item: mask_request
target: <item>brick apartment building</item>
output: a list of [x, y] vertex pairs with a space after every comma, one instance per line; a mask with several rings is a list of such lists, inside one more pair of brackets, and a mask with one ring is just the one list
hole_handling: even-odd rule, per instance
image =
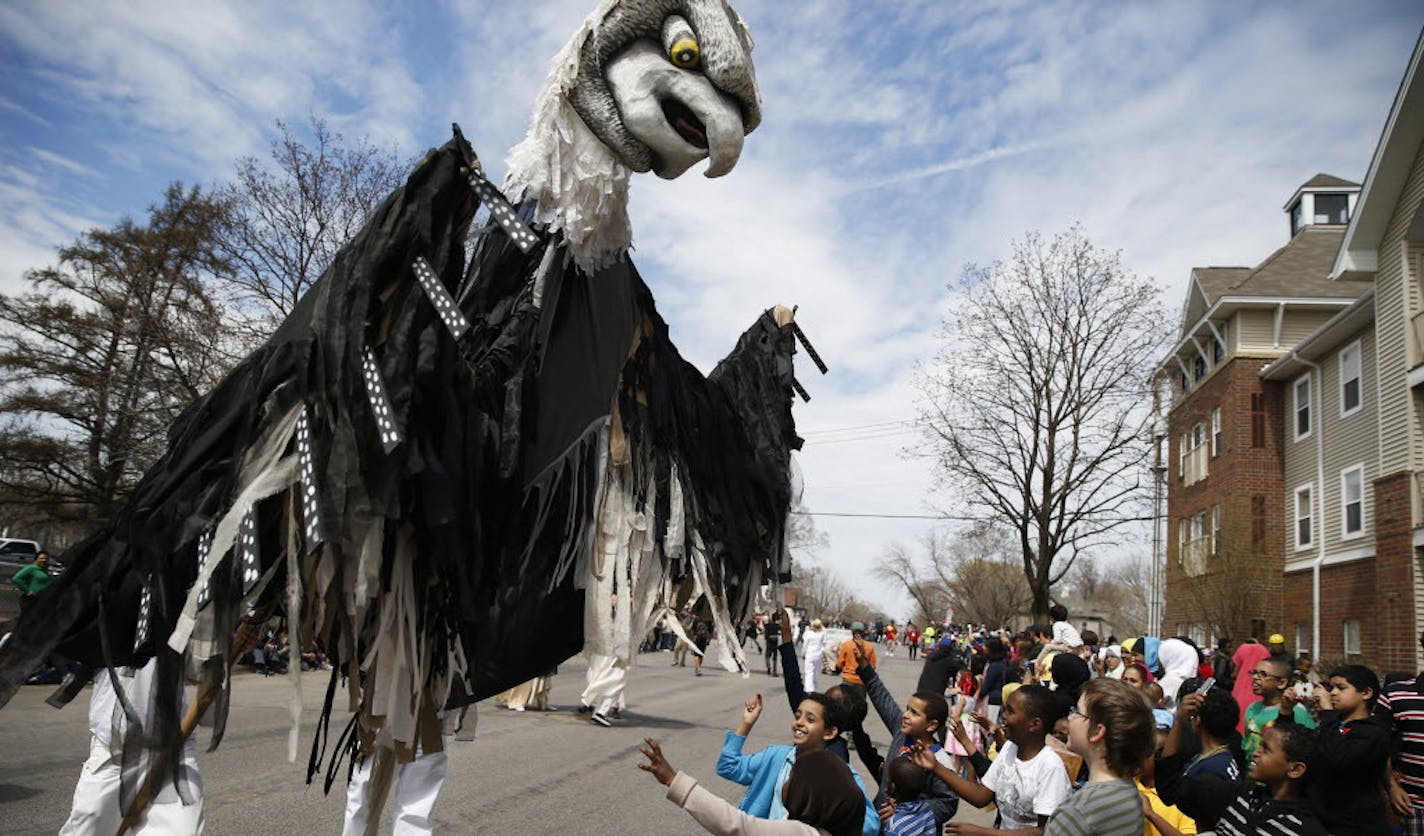
[[1293, 649], [1314, 651], [1320, 658], [1363, 660], [1384, 669], [1418, 670], [1424, 663], [1417, 639], [1424, 624], [1424, 316], [1420, 289], [1424, 251], [1424, 79], [1420, 79], [1421, 37], [1362, 185], [1320, 174], [1300, 186], [1285, 205], [1290, 240], [1256, 267], [1209, 267], [1191, 271], [1179, 340], [1159, 369], [1172, 381], [1168, 428], [1166, 603], [1163, 630], [1204, 640], [1283, 633]]

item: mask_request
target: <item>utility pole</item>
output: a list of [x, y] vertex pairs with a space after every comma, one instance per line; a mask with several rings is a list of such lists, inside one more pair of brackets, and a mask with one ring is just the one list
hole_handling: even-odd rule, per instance
[[1166, 438], [1166, 422], [1162, 412], [1162, 377], [1154, 376], [1152, 383], [1152, 403], [1153, 463], [1151, 468], [1153, 481], [1152, 552], [1148, 614], [1151, 635], [1163, 635], [1163, 623], [1165, 616], [1165, 588], [1166, 566], [1164, 544], [1163, 502], [1165, 497], [1166, 469], [1163, 458], [1163, 445]]

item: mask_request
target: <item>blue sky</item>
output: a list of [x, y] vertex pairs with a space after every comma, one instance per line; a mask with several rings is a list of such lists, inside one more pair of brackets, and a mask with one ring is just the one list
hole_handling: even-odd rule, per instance
[[[1121, 3], [744, 0], [736, 5], [754, 33], [764, 118], [730, 176], [707, 181], [694, 170], [675, 182], [639, 177], [631, 190], [635, 256], [684, 355], [708, 370], [763, 307], [799, 303], [800, 321], [833, 370], [823, 379], [808, 365], [799, 373], [815, 399], [798, 408], [808, 506], [817, 511], [921, 515], [930, 511], [932, 479], [924, 460], [901, 455], [920, 441], [909, 421], [916, 415], [913, 364], [933, 353], [935, 329], [952, 302], [944, 285], [968, 263], [991, 263], [1030, 228], [1052, 234], [1079, 220], [1099, 246], [1121, 250], [1128, 267], [1157, 281], [1175, 312], [1192, 266], [1255, 264], [1284, 242], [1288, 228], [1281, 206], [1298, 185], [1319, 171], [1361, 180], [1424, 17], [1419, 3]], [[24, 270], [52, 262], [53, 250], [84, 229], [142, 213], [169, 181], [212, 183], [230, 177], [235, 157], [263, 154], [278, 118], [297, 125], [314, 113], [342, 131], [411, 154], [442, 143], [457, 120], [495, 175], [522, 132], [551, 57], [595, 6], [595, 1], [351, 3], [9, 2], [0, 7], [0, 292], [18, 292]], [[869, 598], [902, 613], [906, 599], [870, 580], [869, 565], [889, 541], [909, 542], [932, 522], [819, 518], [832, 545], [820, 558]], [[959, 510], [954, 497], [938, 496], [937, 507]]]

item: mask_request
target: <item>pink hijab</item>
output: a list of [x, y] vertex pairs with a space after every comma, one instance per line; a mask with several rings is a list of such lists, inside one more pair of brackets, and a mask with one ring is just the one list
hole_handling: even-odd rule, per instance
[[1233, 689], [1233, 696], [1241, 709], [1237, 725], [1237, 732], [1244, 734], [1246, 709], [1260, 698], [1252, 690], [1252, 679], [1251, 674], [1260, 660], [1269, 656], [1270, 652], [1266, 646], [1256, 643], [1243, 643], [1236, 651], [1232, 660], [1236, 667], [1236, 677]]

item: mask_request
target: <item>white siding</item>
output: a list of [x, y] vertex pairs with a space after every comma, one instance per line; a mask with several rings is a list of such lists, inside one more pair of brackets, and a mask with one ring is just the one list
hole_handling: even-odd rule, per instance
[[1389, 474], [1420, 466], [1421, 433], [1418, 412], [1412, 408], [1413, 396], [1404, 383], [1408, 365], [1408, 332], [1411, 314], [1419, 310], [1418, 276], [1414, 276], [1406, 235], [1424, 197], [1424, 147], [1420, 149], [1379, 248], [1376, 281], [1376, 298], [1378, 345], [1376, 378], [1389, 383], [1378, 391], [1378, 418], [1380, 440], [1380, 474]]
[[[1286, 508], [1293, 514], [1294, 490], [1301, 484], [1314, 483], [1317, 511], [1315, 521], [1316, 536], [1323, 538], [1326, 560], [1372, 555], [1374, 539], [1374, 515], [1372, 481], [1380, 476], [1376, 386], [1374, 328], [1368, 328], [1350, 335], [1342, 335], [1337, 344], [1319, 359], [1321, 387], [1312, 397], [1312, 435], [1299, 442], [1290, 441], [1293, 435], [1288, 424], [1284, 455], [1286, 496], [1282, 497]], [[1339, 350], [1358, 340], [1362, 356], [1362, 406], [1343, 419], [1339, 407]], [[1362, 464], [1364, 476], [1363, 536], [1343, 539], [1342, 525], [1341, 470]], [[1318, 553], [1314, 548], [1308, 553], [1293, 551], [1293, 544], [1287, 551], [1287, 564], [1314, 560]], [[1314, 433], [1323, 433], [1324, 460], [1323, 485], [1316, 468], [1317, 439]], [[1286, 421], [1294, 422], [1293, 403], [1288, 388]]]
[[1346, 305], [1349, 300], [1342, 300], [1340, 307], [1305, 310], [1298, 307], [1287, 307], [1282, 325], [1280, 346], [1275, 344], [1274, 335], [1275, 311], [1270, 309], [1247, 309], [1239, 311], [1232, 319], [1232, 329], [1235, 336], [1228, 335], [1235, 343], [1236, 350], [1249, 354], [1271, 356], [1282, 354], [1294, 345], [1310, 335]]

